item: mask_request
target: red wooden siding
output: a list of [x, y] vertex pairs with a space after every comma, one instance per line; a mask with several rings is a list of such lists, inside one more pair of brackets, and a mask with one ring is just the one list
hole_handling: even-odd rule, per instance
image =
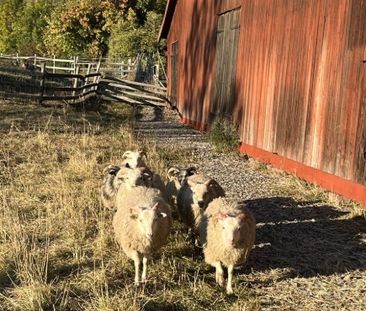
[[179, 0], [176, 5], [168, 33], [168, 48], [173, 41], [179, 41], [179, 82], [178, 107], [184, 118], [202, 129], [206, 127], [213, 98], [213, 90], [215, 85], [216, 33], [218, 14], [240, 7], [240, 30], [234, 98], [233, 107], [233, 120], [239, 124], [243, 146], [249, 146], [296, 162], [306, 167], [331, 174], [360, 185], [366, 186], [366, 64], [365, 60], [366, 42], [366, 0], [285, 0], [281, 1], [257, 0], [216, 1], [194, 0]]

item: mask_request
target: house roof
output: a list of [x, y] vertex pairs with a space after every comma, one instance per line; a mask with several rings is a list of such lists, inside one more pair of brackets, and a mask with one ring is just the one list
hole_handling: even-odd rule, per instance
[[159, 34], [158, 41], [159, 41], [162, 39], [166, 39], [169, 32], [170, 27], [174, 13], [177, 2], [177, 0], [168, 0], [167, 3], [163, 19]]

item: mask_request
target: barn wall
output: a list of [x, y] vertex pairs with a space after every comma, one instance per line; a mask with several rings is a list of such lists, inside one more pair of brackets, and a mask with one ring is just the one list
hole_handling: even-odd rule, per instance
[[366, 186], [366, 62], [366, 0], [309, 0], [289, 1], [244, 0], [230, 1], [179, 0], [177, 4], [168, 37], [168, 55], [172, 41], [179, 40], [179, 92], [178, 107], [185, 120], [202, 129], [207, 123], [212, 97], [215, 73], [216, 22], [218, 14], [241, 6], [240, 32], [236, 81], [236, 91], [233, 118], [239, 125], [242, 143], [265, 153], [277, 155], [305, 166], [361, 184]]
[[321, 0], [309, 0], [305, 1], [242, 1], [241, 46], [238, 57], [237, 82], [238, 97], [235, 114], [237, 119], [241, 124], [241, 136], [244, 143], [272, 152], [332, 174], [366, 184], [365, 175], [357, 170], [365, 166], [365, 160], [360, 157], [363, 148], [360, 143], [364, 134], [366, 119], [360, 120], [361, 107], [365, 105], [365, 65], [362, 61], [363, 53], [366, 43], [366, 1], [362, 0]]

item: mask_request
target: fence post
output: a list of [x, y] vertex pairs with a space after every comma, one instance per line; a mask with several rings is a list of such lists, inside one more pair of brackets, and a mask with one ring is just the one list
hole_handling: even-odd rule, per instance
[[[101, 65], [102, 57], [101, 55], [98, 61], [96, 69], [96, 73], [99, 73]], [[100, 79], [100, 75], [95, 77], [94, 76], [93, 83], [98, 83]], [[93, 87], [93, 90], [94, 88], [96, 92], [97, 90], [97, 86]]]
[[39, 104], [43, 104], [42, 103], [44, 92], [45, 76], [46, 75], [45, 68], [45, 63], [41, 63], [41, 72], [42, 76], [41, 74], [40, 87], [40, 91]]
[[123, 79], [124, 67], [124, 62], [123, 60], [120, 67], [121, 73], [120, 71], [121, 77], [121, 79]]
[[78, 63], [79, 57], [77, 56], [75, 57], [74, 55], [74, 58], [73, 67], [74, 65], [73, 69], [74, 67], [73, 73], [76, 74], [78, 74], [79, 71], [76, 73], [76, 69], [77, 70], [80, 70], [76, 68], [78, 68]]
[[54, 54], [53, 56], [53, 73], [55, 73], [56, 69], [55, 70], [56, 64], [56, 58]]
[[37, 56], [38, 55], [34, 54], [34, 64], [35, 68], [37, 64]]
[[[89, 82], [89, 78], [87, 77], [85, 77], [84, 82], [84, 87], [82, 92], [84, 96], [85, 91], [86, 93], [86, 89], [85, 87], [88, 83]], [[89, 63], [87, 69], [86, 75], [89, 75], [91, 73], [92, 63]]]
[[[78, 65], [76, 61], [74, 64], [75, 64], [74, 74], [77, 75], [79, 74], [79, 70], [80, 68], [79, 63]], [[75, 77], [74, 80], [73, 84], [73, 88], [77, 88], [78, 86], [78, 77]], [[75, 89], [72, 94], [72, 96], [75, 96], [77, 91]], [[73, 99], [73, 102], [75, 102], [75, 99]]]

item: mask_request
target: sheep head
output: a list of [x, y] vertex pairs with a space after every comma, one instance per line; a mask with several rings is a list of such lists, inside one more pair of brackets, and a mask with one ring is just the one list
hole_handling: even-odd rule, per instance
[[131, 168], [123, 167], [117, 172], [116, 177], [114, 183], [117, 188], [122, 184], [124, 184], [130, 186], [130, 187], [141, 186], [151, 187], [152, 181], [152, 176], [148, 173], [144, 167]]
[[246, 220], [246, 216], [243, 212], [236, 215], [227, 214], [219, 212], [212, 216], [212, 220], [213, 224], [221, 230], [221, 234], [222, 242], [228, 247], [236, 247], [240, 242], [243, 238], [244, 232], [244, 225]]
[[191, 182], [188, 178], [188, 183], [190, 186], [192, 190], [193, 196], [193, 203], [197, 205], [202, 209], [206, 209], [209, 203], [215, 198], [220, 196], [224, 196], [217, 192], [217, 190], [219, 186], [221, 190], [221, 188], [215, 180], [211, 179], [210, 179], [203, 183], [199, 183]]
[[175, 167], [171, 167], [168, 171], [168, 176], [169, 180], [174, 182], [176, 185], [176, 186], [178, 190], [188, 176], [191, 176], [197, 173], [197, 171], [195, 167], [181, 168]]
[[128, 150], [122, 155], [123, 163], [124, 166], [129, 168], [133, 168], [145, 166], [144, 157], [146, 160], [146, 156], [147, 157], [145, 152], [140, 150], [136, 151], [132, 151]]
[[161, 211], [159, 206], [159, 202], [155, 203], [152, 203], [151, 206], [141, 207], [137, 208], [137, 210], [130, 210], [130, 215], [131, 219], [135, 219], [138, 227], [143, 236], [148, 240], [152, 240], [158, 231], [159, 223], [162, 219], [167, 218], [167, 214]]
[[115, 165], [109, 165], [103, 169], [103, 175], [111, 175], [115, 176], [120, 169], [120, 167]]

